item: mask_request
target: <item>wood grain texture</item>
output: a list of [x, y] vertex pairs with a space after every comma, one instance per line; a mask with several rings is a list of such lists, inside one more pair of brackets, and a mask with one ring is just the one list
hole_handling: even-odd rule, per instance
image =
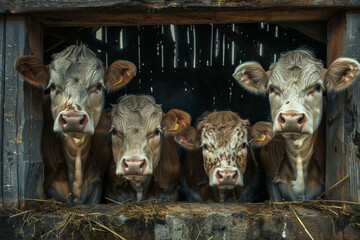
[[5, 61], [4, 86], [5, 84], [3, 112], [3, 121], [2, 162], [3, 166], [2, 170], [3, 182], [3, 203], [6, 205], [17, 205], [20, 198], [24, 198], [24, 194], [26, 186], [26, 179], [29, 163], [29, 137], [30, 119], [29, 115], [30, 97], [30, 87], [23, 82], [13, 67], [13, 60], [17, 57], [28, 53], [26, 43], [26, 28], [24, 18], [10, 16], [6, 16], [5, 45], [5, 52], [6, 56]]
[[162, 12], [156, 11], [152, 12], [135, 12], [129, 11], [124, 13], [120, 12], [114, 13], [110, 10], [106, 13], [101, 13], [101, 11], [93, 12], [63, 12], [41, 13], [34, 13], [30, 16], [43, 24], [49, 26], [78, 26], [93, 27], [106, 25], [107, 26], [127, 26], [146, 25], [187, 24], [230, 23], [245, 22], [299, 22], [324, 21], [328, 19], [338, 11], [336, 8], [328, 8], [320, 9], [316, 8], [312, 9], [287, 10], [275, 9], [259, 10], [255, 11], [253, 10], [245, 11], [244, 9], [233, 11], [228, 11], [223, 8], [218, 8], [217, 11], [185, 11], [182, 9], [177, 9], [177, 11], [167, 12]]
[[283, 8], [293, 9], [300, 8], [321, 8], [325, 7], [340, 8], [347, 8], [358, 7], [360, 3], [360, 0], [347, 1], [349, 0], [278, 0], [274, 1], [262, 0], [252, 1], [254, 0], [231, 0], [171, 0], [167, 1], [159, 0], [123, 0], [119, 1], [111, 0], [80, 0], [76, 1], [72, 0], [52, 0], [44, 1], [22, 0], [13, 0], [8, 2], [10, 12], [15, 13], [24, 12], [47, 11], [60, 11], [82, 10], [92, 8], [108, 8], [108, 10], [119, 11], [132, 9], [137, 10], [141, 9], [147, 11], [171, 10], [176, 9], [176, 11], [181, 10], [206, 9], [234, 8], [250, 10], [274, 8], [278, 9]]
[[[360, 85], [358, 80], [348, 89], [343, 92], [335, 94], [332, 93], [328, 94], [327, 120], [327, 155], [326, 178], [326, 190], [337, 182], [342, 178], [349, 174], [350, 178], [334, 190], [328, 193], [326, 197], [330, 199], [335, 199], [360, 202], [360, 153], [359, 149], [360, 145]], [[329, 64], [338, 57], [348, 57], [360, 60], [360, 45], [359, 47], [360, 31], [359, 27], [360, 21], [360, 12], [348, 12], [337, 15], [329, 21], [328, 28], [329, 38], [328, 47], [328, 62]]]
[[[30, 86], [27, 84], [29, 88], [29, 117], [30, 119], [28, 144], [29, 146], [29, 163], [26, 175], [25, 188], [24, 196], [27, 198], [43, 198], [43, 165], [41, 151], [41, 145], [43, 121], [42, 106], [42, 101], [43, 93], [42, 89]], [[42, 59], [42, 28], [40, 23], [30, 18], [26, 19], [27, 37], [31, 54], [36, 56]]]
[[[4, 82], [5, 76], [5, 55], [4, 51], [5, 43], [5, 17], [4, 15], [0, 15], [0, 106], [3, 106], [3, 100], [5, 85], [4, 87], [5, 80]], [[3, 168], [2, 153], [3, 148], [2, 144], [3, 140], [3, 134], [0, 134], [0, 175], [2, 176], [1, 172]], [[3, 109], [4, 108], [0, 107], [0, 132], [3, 133]], [[0, 204], [2, 203], [3, 195], [3, 179], [4, 178], [0, 177]]]

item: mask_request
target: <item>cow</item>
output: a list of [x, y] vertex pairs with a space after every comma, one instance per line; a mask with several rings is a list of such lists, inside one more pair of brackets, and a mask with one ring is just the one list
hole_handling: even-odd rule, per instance
[[267, 72], [256, 62], [248, 62], [238, 66], [233, 75], [237, 82], [246, 89], [256, 94], [268, 94], [275, 137], [260, 151], [260, 160], [267, 174], [267, 182], [269, 193], [273, 201], [279, 201], [286, 200], [291, 201], [316, 199], [324, 190], [325, 168], [325, 126], [324, 117], [325, 99], [323, 95], [325, 91], [340, 91], [350, 86], [360, 73], [360, 65], [356, 60], [345, 58], [337, 58], [328, 69], [324, 68], [322, 63], [309, 50], [294, 50], [283, 54], [276, 63], [272, 64]]
[[196, 128], [190, 126], [181, 133], [176, 136], [175, 140], [184, 147], [190, 150], [186, 158], [182, 177], [184, 188], [188, 201], [193, 202], [229, 202], [248, 201], [253, 200], [257, 171], [254, 155], [250, 145], [259, 146], [266, 144], [272, 135], [272, 124], [265, 122], [259, 122], [251, 126], [248, 120], [241, 119], [239, 115], [230, 111], [220, 111], [216, 112], [206, 112], [201, 116]]
[[133, 63], [121, 60], [115, 61], [107, 70], [103, 67], [102, 63], [90, 49], [83, 44], [70, 46], [54, 56], [52, 62], [46, 66], [39, 58], [29, 55], [18, 57], [14, 62], [14, 67], [27, 82], [36, 87], [45, 89], [49, 93], [45, 98], [43, 107], [44, 121], [42, 136], [42, 152], [44, 167], [44, 197], [67, 203], [99, 203], [102, 195], [103, 181], [103, 176], [111, 160], [111, 150], [106, 144], [106, 136], [103, 129], [110, 129], [110, 120], [103, 111], [105, 89], [117, 89], [126, 85], [136, 74], [136, 68]]
[[154, 200], [164, 201], [177, 200], [178, 196], [178, 180], [181, 168], [178, 150], [178, 146], [174, 140], [174, 137], [190, 125], [191, 119], [189, 114], [180, 110], [174, 109], [169, 110], [165, 115], [163, 112], [161, 106], [156, 103], [153, 97], [144, 95], [130, 95], [121, 98], [116, 106], [114, 104], [111, 114], [111, 122], [112, 126], [110, 131], [111, 139], [111, 145], [114, 162], [112, 167], [109, 171], [109, 180], [107, 186], [106, 196], [110, 199], [120, 202], [129, 201]]

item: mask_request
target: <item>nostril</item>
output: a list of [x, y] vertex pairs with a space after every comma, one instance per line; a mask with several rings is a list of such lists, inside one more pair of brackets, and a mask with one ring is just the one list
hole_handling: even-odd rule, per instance
[[233, 176], [233, 179], [237, 179], [238, 175], [238, 173], [237, 170]]
[[80, 121], [79, 124], [81, 125], [85, 125], [87, 123], [87, 119], [86, 115], [83, 115], [83, 117]]
[[217, 173], [216, 174], [218, 179], [223, 179], [223, 177], [220, 172], [221, 171], [217, 171]]
[[128, 168], [128, 164], [125, 162], [127, 161], [126, 158], [123, 162], [123, 166], [124, 168]]
[[61, 125], [66, 125], [66, 121], [61, 113], [59, 120]]
[[143, 159], [141, 165], [140, 164], [140, 169], [143, 169], [145, 166], [145, 162], [146, 164], [145, 159]]
[[298, 118], [298, 123], [301, 124], [302, 124], [305, 118], [305, 116], [303, 113], [299, 119]]
[[281, 123], [285, 123], [285, 119], [282, 115], [281, 113], [279, 116], [279, 119]]

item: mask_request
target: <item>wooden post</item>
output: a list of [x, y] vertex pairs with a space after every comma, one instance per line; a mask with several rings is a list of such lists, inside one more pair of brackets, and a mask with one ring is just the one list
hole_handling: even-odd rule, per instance
[[[3, 133], [3, 102], [4, 90], [5, 80], [4, 82], [5, 76], [5, 55], [4, 51], [5, 41], [5, 15], [0, 15], [0, 133]], [[0, 134], [0, 175], [2, 175], [3, 164], [2, 157], [2, 150], [3, 134]], [[3, 177], [0, 177], [0, 205], [2, 204], [3, 194]]]
[[[326, 198], [333, 199], [360, 202], [360, 84], [358, 79], [350, 88], [340, 93], [329, 93], [327, 97], [327, 121], [326, 180], [326, 189], [328, 189], [344, 177], [348, 175], [350, 177], [326, 195]], [[337, 57], [348, 57], [356, 59], [360, 62], [360, 12], [344, 12], [331, 19], [328, 23], [328, 65], [332, 63]]]
[[31, 87], [23, 81], [13, 67], [13, 63], [16, 57], [31, 54], [27, 38], [27, 32], [26, 21], [21, 17], [6, 16], [3, 18], [5, 28], [1, 47], [4, 51], [4, 56], [3, 61], [0, 67], [4, 66], [4, 77], [2, 80], [3, 101], [2, 124], [2, 150], [1, 154], [2, 170], [2, 203], [5, 205], [17, 205], [20, 199], [26, 197], [41, 197], [42, 193], [37, 190], [39, 184], [42, 185], [42, 181], [37, 179], [42, 179], [42, 173], [34, 178], [28, 175], [35, 175], [40, 171], [35, 171], [36, 168], [42, 168], [40, 152], [41, 133], [42, 121], [38, 122], [39, 116], [33, 116], [40, 113], [40, 119], [42, 119], [41, 112], [41, 105], [33, 100], [33, 95], [39, 94], [35, 91], [32, 91]]

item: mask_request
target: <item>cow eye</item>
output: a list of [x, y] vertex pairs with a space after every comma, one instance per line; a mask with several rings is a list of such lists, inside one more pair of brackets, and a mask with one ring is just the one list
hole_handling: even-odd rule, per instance
[[155, 135], [159, 135], [160, 131], [157, 127], [154, 132]]
[[246, 148], [246, 143], [244, 143], [246, 142], [242, 143], [241, 147], [244, 148]]
[[52, 91], [56, 89], [56, 85], [53, 83], [51, 83], [50, 88]]
[[321, 85], [320, 84], [316, 84], [314, 88], [315, 91], [320, 92], [321, 90]]
[[103, 84], [99, 83], [96, 85], [96, 91], [101, 91], [103, 86], [101, 85]]
[[270, 84], [269, 89], [270, 93], [273, 93], [275, 90], [275, 88], [271, 85]]
[[206, 151], [209, 147], [207, 144], [204, 144], [203, 147]]
[[118, 134], [117, 133], [117, 131], [114, 127], [112, 128], [111, 128], [110, 132], [114, 135]]

